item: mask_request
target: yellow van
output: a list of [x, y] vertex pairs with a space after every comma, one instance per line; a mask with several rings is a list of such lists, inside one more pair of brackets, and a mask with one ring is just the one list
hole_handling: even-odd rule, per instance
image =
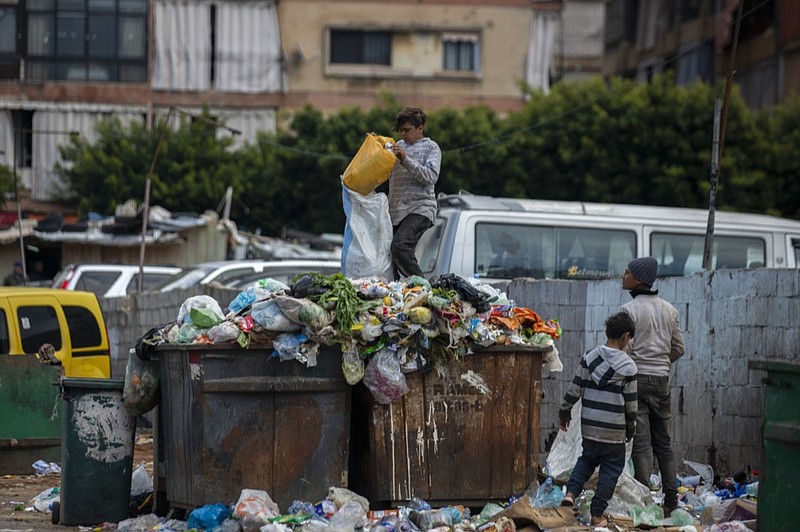
[[110, 378], [110, 350], [105, 321], [96, 295], [90, 292], [61, 290], [45, 288], [3, 287], [0, 290], [0, 355], [36, 354], [44, 344], [52, 345], [56, 356], [64, 368], [64, 375], [68, 377], [101, 378]]

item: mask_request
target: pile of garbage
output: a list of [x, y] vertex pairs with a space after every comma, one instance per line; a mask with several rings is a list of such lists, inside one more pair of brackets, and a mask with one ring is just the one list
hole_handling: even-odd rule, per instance
[[453, 274], [438, 276], [429, 281], [415, 275], [401, 282], [387, 282], [379, 278], [348, 279], [340, 273], [328, 276], [317, 273], [299, 274], [290, 286], [270, 278], [263, 279], [257, 287], [243, 290], [224, 309], [214, 298], [205, 295], [189, 297], [181, 306], [175, 321], [142, 337], [148, 347], [162, 343], [183, 344], [213, 344], [238, 343], [242, 348], [270, 343], [281, 361], [296, 360], [309, 367], [316, 366], [320, 345], [337, 345], [341, 348], [343, 376], [351, 386], [363, 380], [378, 402], [386, 404], [398, 400], [407, 390], [403, 373], [441, 369], [452, 361], [473, 353], [477, 346], [515, 345], [544, 353], [544, 368], [560, 372], [562, 367], [554, 341], [562, 335], [557, 318], [544, 320], [531, 309], [517, 306], [501, 291], [476, 279], [466, 280]]

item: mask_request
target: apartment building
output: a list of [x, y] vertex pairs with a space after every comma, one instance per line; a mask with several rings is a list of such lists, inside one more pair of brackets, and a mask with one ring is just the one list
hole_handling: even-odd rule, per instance
[[[677, 82], [684, 84], [695, 80], [724, 81], [730, 64], [735, 21], [739, 0], [609, 0], [606, 5], [605, 24], [605, 48], [602, 71], [605, 76], [618, 75], [635, 78], [644, 82], [654, 75], [670, 70], [674, 72]], [[740, 34], [736, 52], [734, 82], [740, 86], [744, 99], [751, 108], [768, 107], [784, 101], [792, 95], [800, 93], [800, 3], [795, 0], [743, 0]]]
[[32, 200], [52, 200], [58, 179], [52, 168], [58, 159], [58, 145], [74, 132], [92, 141], [96, 122], [107, 117], [150, 122], [172, 106], [194, 112], [207, 105], [211, 113], [242, 133], [240, 141], [254, 140], [258, 131], [275, 129], [279, 111], [308, 104], [327, 112], [346, 106], [370, 107], [380, 102], [383, 94], [392, 93], [398, 101], [430, 109], [448, 106], [457, 108], [480, 103], [505, 113], [523, 107], [525, 85], [547, 91], [552, 69], [551, 60], [562, 2], [558, 0], [384, 0], [380, 2], [353, 0], [0, 0], [0, 163], [14, 168]]

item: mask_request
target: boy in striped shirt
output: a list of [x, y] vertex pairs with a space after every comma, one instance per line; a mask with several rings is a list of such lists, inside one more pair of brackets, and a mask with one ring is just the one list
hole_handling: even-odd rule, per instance
[[583, 451], [573, 470], [562, 505], [572, 506], [596, 468], [600, 467], [597, 488], [591, 503], [590, 513], [592, 526], [607, 526], [607, 521], [603, 515], [625, 465], [625, 443], [635, 435], [638, 404], [637, 397], [636, 365], [623, 349], [634, 336], [635, 325], [628, 313], [620, 312], [609, 317], [605, 322], [607, 341], [586, 353], [564, 397], [559, 413], [561, 430], [566, 430], [571, 420], [571, 408], [581, 398], [581, 430], [583, 442]]

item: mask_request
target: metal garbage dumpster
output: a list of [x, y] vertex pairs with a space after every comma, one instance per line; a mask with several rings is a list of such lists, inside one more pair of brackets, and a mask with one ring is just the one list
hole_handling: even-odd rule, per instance
[[523, 346], [494, 346], [479, 350], [448, 366], [449, 375], [442, 377], [435, 371], [423, 374], [417, 372], [405, 374], [409, 390], [400, 401], [388, 405], [378, 404], [363, 383], [354, 388], [351, 439], [351, 455], [358, 458], [351, 461], [350, 489], [366, 497], [375, 508], [394, 507], [406, 503], [413, 495], [422, 498], [435, 507], [451, 504], [481, 506], [491, 499], [504, 499], [513, 493], [523, 491], [537, 476], [540, 419], [542, 348]]
[[787, 530], [796, 528], [797, 517], [795, 513], [800, 469], [800, 382], [800, 364], [775, 361], [749, 361], [749, 369], [766, 370], [767, 376], [763, 380], [765, 387], [765, 421], [763, 429], [762, 467], [759, 481], [758, 504], [758, 530]]
[[294, 500], [316, 501], [324, 497], [331, 486], [347, 486], [350, 409], [350, 388], [342, 373], [339, 348], [321, 348], [317, 356], [317, 367], [308, 367], [296, 361], [282, 361], [272, 355], [273, 347], [264, 345], [242, 349], [237, 345], [161, 344], [153, 354], [159, 361], [161, 396], [156, 418], [156, 498], [163, 497], [168, 507], [188, 509], [219, 502], [226, 504], [235, 503], [244, 488], [265, 490], [284, 512]]
[[60, 366], [42, 365], [34, 355], [16, 355], [14, 356], [0, 356], [0, 417], [0, 474], [34, 474], [32, 464], [38, 460], [50, 462], [59, 462], [61, 451], [60, 447], [61, 413], [58, 385], [61, 370]]
[[93, 525], [104, 522], [118, 522], [128, 517], [129, 510], [135, 431], [135, 419], [124, 406], [122, 396], [124, 380], [120, 379], [61, 378], [61, 393], [63, 406], [60, 504], [54, 507], [53, 521], [63, 525]]

